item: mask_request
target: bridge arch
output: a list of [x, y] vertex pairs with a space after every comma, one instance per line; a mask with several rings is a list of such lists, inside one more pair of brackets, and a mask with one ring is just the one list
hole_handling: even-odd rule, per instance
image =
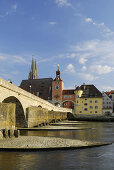
[[70, 100], [65, 100], [65, 102], [64, 100], [62, 104], [64, 108], [69, 108], [74, 109], [74, 102]]
[[1, 102], [4, 103], [15, 103], [16, 104], [15, 117], [16, 122], [15, 126], [18, 127], [24, 127], [26, 123], [26, 121], [23, 107], [21, 103], [17, 98], [13, 96], [10, 96], [6, 98]]

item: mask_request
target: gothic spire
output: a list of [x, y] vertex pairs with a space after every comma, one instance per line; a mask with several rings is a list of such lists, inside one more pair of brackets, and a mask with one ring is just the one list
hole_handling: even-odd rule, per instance
[[37, 68], [36, 63], [36, 59], [34, 63], [34, 56], [32, 57], [32, 61], [31, 68], [29, 74], [28, 79], [38, 79]]
[[37, 67], [36, 62], [36, 58], [35, 61], [35, 76], [37, 80], [38, 78]]

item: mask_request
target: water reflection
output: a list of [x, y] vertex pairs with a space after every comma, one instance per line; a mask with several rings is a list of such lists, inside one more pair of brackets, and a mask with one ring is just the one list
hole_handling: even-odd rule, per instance
[[[31, 170], [78, 170], [102, 170], [100, 169], [106, 170], [108, 169], [113, 170], [114, 168], [113, 158], [114, 148], [114, 144], [106, 146], [80, 150], [62, 151], [39, 152], [0, 152], [0, 169], [5, 170], [26, 170], [24, 169]], [[109, 142], [113, 142], [114, 140], [114, 124], [113, 122], [109, 123], [84, 122], [80, 122], [84, 124], [79, 124], [78, 123], [78, 127], [84, 127], [93, 128], [91, 129], [86, 130], [54, 131], [22, 131], [21, 133], [22, 135], [47, 136], [52, 136], [68, 138], [86, 140], [100, 141]], [[73, 126], [77, 126], [77, 125], [71, 125]]]
[[[68, 138], [75, 139], [84, 140], [93, 141], [97, 141], [110, 142], [110, 139], [112, 143], [114, 141], [113, 137], [112, 139], [110, 133], [113, 134], [114, 134], [114, 128], [111, 127], [114, 127], [113, 122], [109, 123], [101, 122], [81, 122], [81, 124], [80, 125], [80, 121], [78, 125], [73, 124], [72, 126], [75, 127], [75, 126], [79, 128], [89, 128], [86, 130], [74, 130], [60, 131], [62, 130], [58, 131], [21, 131], [21, 135], [28, 136], [48, 136]], [[104, 137], [107, 136], [107, 138]]]

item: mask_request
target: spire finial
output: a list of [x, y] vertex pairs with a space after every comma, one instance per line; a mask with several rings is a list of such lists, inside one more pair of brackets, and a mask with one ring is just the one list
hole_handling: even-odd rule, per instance
[[59, 63], [58, 65], [58, 71], [59, 69]]

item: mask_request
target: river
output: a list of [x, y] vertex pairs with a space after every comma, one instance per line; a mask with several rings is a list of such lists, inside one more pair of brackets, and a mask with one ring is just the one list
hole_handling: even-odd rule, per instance
[[75, 125], [72, 124], [71, 126], [76, 126], [82, 128], [83, 127], [88, 127], [88, 130], [79, 130], [57, 131], [30, 131], [26, 132], [22, 130], [21, 135], [27, 135], [48, 136], [61, 137], [68, 138], [84, 140], [93, 141], [108, 142], [112, 142], [112, 144], [110, 145], [99, 147], [83, 149], [58, 151], [51, 151], [29, 152], [0, 152], [0, 170], [32, 170], [103, 170], [114, 170], [114, 122], [77, 122], [77, 124]]

